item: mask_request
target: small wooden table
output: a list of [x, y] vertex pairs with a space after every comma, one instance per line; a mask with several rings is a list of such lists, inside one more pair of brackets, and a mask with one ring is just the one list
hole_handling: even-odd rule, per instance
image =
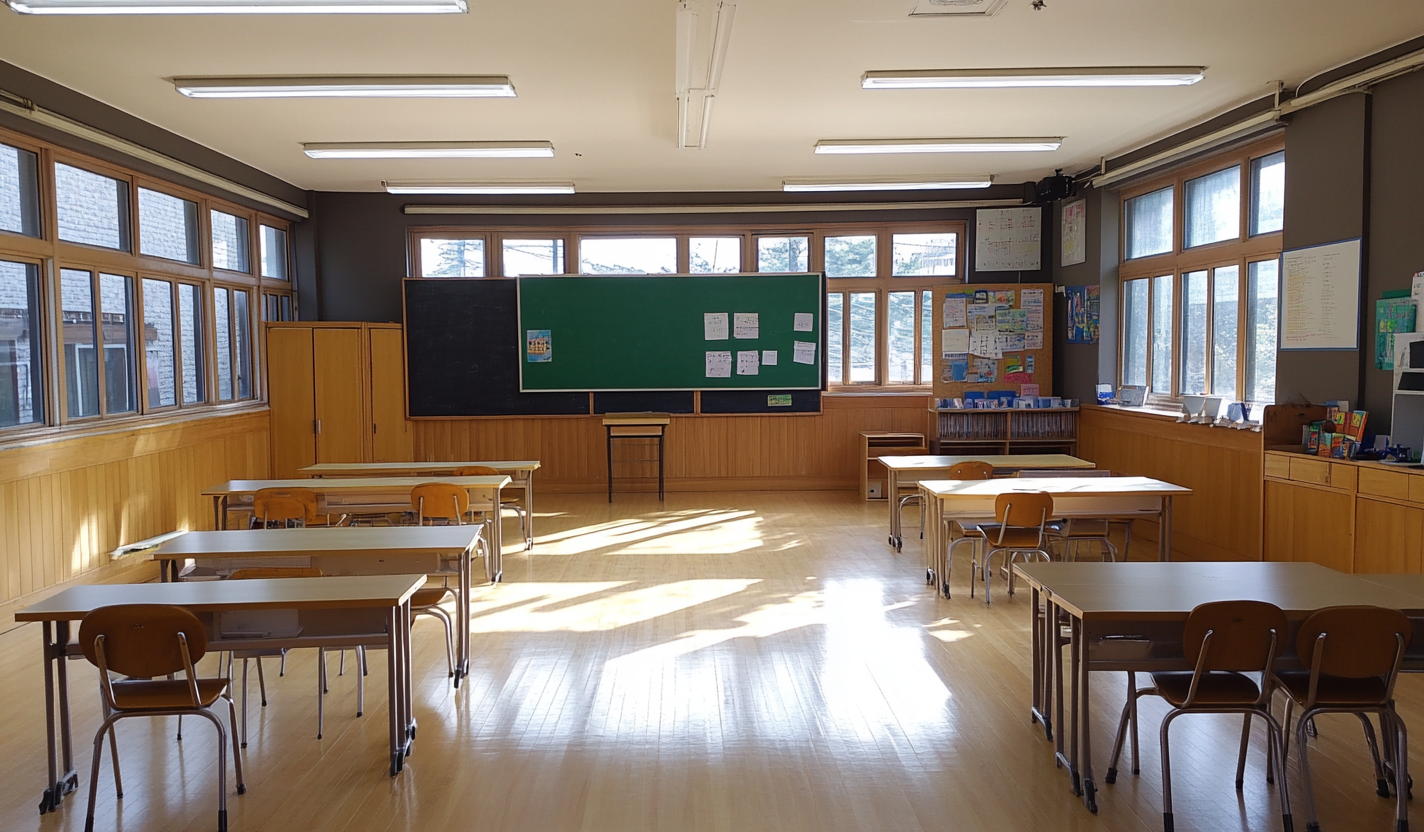
[[670, 415], [665, 413], [610, 413], [605, 415], [602, 421], [607, 433], [608, 489], [608, 501], [612, 503], [613, 491], [613, 446], [615, 439], [657, 439], [658, 487], [659, 501], [663, 500], [665, 495], [664, 455], [666, 430], [670, 422]]
[[[358, 477], [278, 480], [236, 480], [209, 487], [201, 493], [213, 499], [215, 529], [224, 529], [228, 509], [234, 503], [250, 505], [256, 492], [265, 488], [304, 488], [316, 492], [319, 502], [319, 513], [330, 514], [356, 509], [366, 511], [406, 511], [410, 509], [410, 495], [413, 487], [432, 481], [425, 477]], [[502, 576], [502, 524], [499, 510], [501, 490], [512, 481], [507, 475], [490, 476], [441, 477], [439, 481], [467, 489], [470, 496], [470, 508], [491, 517], [487, 574], [492, 582], [498, 582]]]
[[1050, 478], [1005, 478], [979, 481], [923, 480], [919, 483], [926, 519], [927, 576], [931, 583], [938, 578], [942, 593], [949, 598], [948, 566], [949, 520], [991, 522], [995, 514], [995, 499], [1004, 492], [1045, 491], [1054, 498], [1054, 517], [1115, 518], [1157, 517], [1160, 525], [1158, 558], [1162, 561], [1170, 560], [1172, 497], [1192, 494], [1192, 489], [1144, 477], [1054, 477]]
[[994, 467], [996, 476], [1011, 474], [1021, 470], [1046, 469], [1094, 469], [1094, 463], [1064, 454], [1009, 454], [1005, 455], [923, 455], [883, 456], [876, 458], [888, 471], [887, 493], [890, 505], [890, 529], [889, 544], [901, 551], [903, 545], [899, 487], [913, 485], [922, 479], [938, 478], [954, 466], [963, 462], [983, 462]]
[[463, 468], [479, 466], [491, 468], [512, 478], [509, 487], [522, 489], [521, 506], [524, 510], [525, 522], [526, 549], [532, 549], [534, 540], [533, 525], [533, 472], [541, 467], [540, 460], [500, 460], [490, 461], [346, 463], [319, 463], [301, 468], [298, 473], [317, 478], [330, 476], [350, 478], [357, 477], [405, 477], [453, 476], [456, 471]]
[[[309, 528], [187, 532], [162, 544], [150, 557], [161, 564], [161, 580], [174, 581], [187, 577], [216, 576], [251, 564], [252, 560], [287, 562], [298, 559], [320, 570], [323, 576], [403, 574], [422, 572], [428, 575], [456, 576], [459, 596], [454, 686], [458, 688], [469, 667], [470, 639], [471, 562], [482, 541], [482, 526], [458, 526]], [[195, 562], [189, 572], [181, 571], [188, 560]], [[491, 570], [486, 546], [486, 572]]]
[[[39, 806], [41, 814], [57, 810], [63, 797], [78, 788], [78, 778], [74, 763], [67, 667], [69, 657], [83, 655], [77, 642], [71, 642], [71, 626], [99, 607], [126, 604], [160, 604], [184, 607], [197, 615], [208, 631], [210, 651], [280, 648], [349, 647], [386, 648], [389, 652], [388, 668], [390, 775], [397, 776], [414, 740], [416, 724], [412, 708], [410, 648], [410, 599], [427, 581], [424, 574], [206, 582], [88, 585], [72, 587], [15, 614], [18, 622], [41, 622], [45, 680], [48, 780]], [[222, 638], [219, 615], [225, 611], [298, 610], [301, 631], [295, 636], [266, 638]]]

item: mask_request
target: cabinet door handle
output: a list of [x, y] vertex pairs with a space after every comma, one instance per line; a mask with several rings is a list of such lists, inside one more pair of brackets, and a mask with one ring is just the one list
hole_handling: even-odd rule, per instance
[[321, 419], [316, 419], [313, 423], [314, 434], [321, 434]]

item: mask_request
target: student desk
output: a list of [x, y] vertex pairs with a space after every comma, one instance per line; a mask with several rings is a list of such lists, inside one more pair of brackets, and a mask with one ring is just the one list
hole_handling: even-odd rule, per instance
[[[246, 566], [267, 565], [301, 559], [327, 576], [401, 574], [420, 573], [458, 577], [458, 641], [454, 683], [458, 688], [469, 667], [471, 561], [482, 538], [482, 527], [469, 525], [432, 527], [356, 527], [190, 532], [163, 543], [151, 556], [161, 565], [161, 580], [175, 581], [185, 577], [217, 576]], [[186, 560], [195, 561], [192, 571], [181, 573]], [[486, 557], [486, 573], [490, 572], [491, 557]]]
[[[658, 487], [659, 501], [663, 500], [665, 495], [665, 434], [671, 420], [668, 413], [607, 413], [601, 421], [606, 430], [606, 445], [608, 468], [608, 502], [613, 502], [613, 447], [615, 440], [626, 439], [657, 440]], [[647, 459], [631, 461], [653, 461]]]
[[[354, 647], [386, 648], [389, 652], [388, 666], [390, 775], [399, 774], [415, 737], [416, 723], [412, 710], [410, 650], [410, 598], [427, 581], [424, 574], [206, 582], [91, 585], [72, 587], [15, 614], [17, 622], [42, 622], [48, 755], [48, 780], [39, 806], [41, 814], [57, 810], [63, 796], [77, 789], [78, 777], [74, 766], [67, 669], [68, 657], [83, 655], [77, 642], [71, 642], [71, 626], [99, 607], [124, 604], [164, 604], [184, 607], [196, 614], [208, 630], [210, 651], [277, 648]], [[289, 637], [223, 639], [218, 615], [223, 611], [298, 610], [301, 631]]]
[[[278, 480], [239, 480], [226, 482], [206, 489], [201, 494], [213, 498], [215, 529], [225, 529], [227, 511], [234, 502], [249, 507], [256, 492], [265, 488], [304, 488], [316, 492], [319, 502], [319, 513], [340, 513], [351, 510], [374, 511], [410, 511], [410, 493], [415, 486], [433, 481], [425, 477], [357, 477]], [[488, 575], [493, 583], [502, 578], [502, 534], [499, 509], [501, 490], [512, 481], [507, 475], [489, 476], [443, 477], [438, 481], [466, 488], [470, 494], [470, 510], [484, 512], [495, 520], [490, 525]]]
[[902, 484], [909, 486], [922, 479], [933, 479], [945, 474], [955, 465], [965, 462], [983, 462], [994, 467], [996, 475], [1034, 469], [1094, 469], [1094, 463], [1064, 454], [1008, 454], [1004, 455], [963, 455], [955, 456], [931, 455], [881, 456], [876, 459], [887, 469], [888, 479], [886, 492], [889, 498], [890, 528], [889, 544], [901, 551], [903, 543], [899, 488]]
[[334, 476], [349, 478], [358, 477], [412, 477], [453, 476], [455, 471], [468, 467], [481, 466], [495, 469], [498, 473], [507, 475], [512, 479], [509, 487], [522, 489], [521, 506], [525, 513], [526, 550], [533, 547], [532, 475], [542, 464], [537, 460], [509, 461], [418, 462], [346, 463], [319, 463], [299, 469], [298, 473], [315, 478]]
[[1019, 491], [1043, 491], [1053, 496], [1055, 517], [1116, 518], [1156, 517], [1160, 523], [1158, 559], [1169, 561], [1173, 497], [1192, 494], [1191, 489], [1145, 477], [1056, 477], [1052, 478], [1006, 478], [983, 481], [923, 480], [919, 483], [926, 519], [927, 581], [939, 580], [941, 592], [949, 597], [948, 570], [949, 521], [993, 522], [995, 500], [1000, 494]]
[[[1312, 612], [1326, 606], [1368, 604], [1399, 609], [1416, 619], [1424, 617], [1424, 594], [1392, 589], [1396, 577], [1382, 580], [1344, 574], [1312, 563], [1249, 562], [1139, 563], [1019, 563], [1013, 568], [1033, 588], [1031, 717], [1042, 722], [1055, 744], [1055, 752], [1069, 770], [1073, 792], [1083, 796], [1089, 811], [1097, 811], [1091, 753], [1089, 676], [1091, 671], [1135, 671], [1192, 670], [1181, 648], [1183, 626], [1192, 609], [1203, 603], [1228, 600], [1260, 600], [1279, 606], [1293, 625], [1280, 643], [1279, 667], [1297, 666], [1294, 629]], [[1069, 670], [1065, 675], [1056, 632], [1060, 611], [1070, 619]], [[1063, 726], [1065, 677], [1069, 683], [1066, 752]], [[1419, 667], [1420, 647], [1410, 650], [1410, 666]]]

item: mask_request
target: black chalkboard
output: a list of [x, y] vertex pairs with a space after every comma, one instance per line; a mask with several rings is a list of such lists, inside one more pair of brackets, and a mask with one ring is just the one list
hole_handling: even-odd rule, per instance
[[690, 414], [694, 412], [694, 393], [690, 391], [611, 391], [594, 393], [593, 410], [595, 414], [630, 412], [660, 412], [678, 414]]
[[[817, 390], [767, 391], [735, 390], [703, 390], [701, 398], [701, 412], [705, 414], [721, 414], [790, 413], [821, 412], [821, 393]], [[768, 397], [779, 393], [783, 395], [791, 395], [791, 405], [768, 405]]]
[[589, 394], [572, 392], [519, 393], [519, 364], [522, 341], [518, 332], [517, 283], [515, 279], [405, 279], [404, 302], [407, 369], [408, 414], [412, 418], [482, 416], [588, 414]]

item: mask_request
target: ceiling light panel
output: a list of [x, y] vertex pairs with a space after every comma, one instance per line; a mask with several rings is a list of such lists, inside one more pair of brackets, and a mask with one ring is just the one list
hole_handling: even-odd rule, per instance
[[514, 195], [575, 194], [574, 182], [446, 182], [415, 180], [390, 180], [382, 183], [387, 192], [392, 194], [423, 195], [451, 194], [462, 195]]
[[1089, 67], [882, 71], [866, 72], [862, 77], [862, 88], [867, 89], [934, 89], [957, 88], [1185, 86], [1197, 83], [1204, 77], [1205, 67]]
[[844, 179], [788, 179], [783, 181], [783, 192], [879, 191], [898, 190], [929, 190], [986, 188], [992, 184], [993, 176], [985, 174], [946, 175], [904, 178]]
[[513, 98], [517, 95], [508, 77], [501, 76], [232, 76], [228, 77], [179, 77], [173, 79], [176, 90], [186, 96], [196, 98], [306, 98], [331, 97]]
[[552, 143], [545, 141], [527, 142], [378, 142], [310, 143], [302, 145], [307, 156], [320, 159], [408, 159], [431, 158], [551, 158], [555, 155]]
[[1010, 137], [1004, 138], [886, 139], [848, 140], [820, 140], [814, 148], [817, 155], [853, 155], [876, 154], [933, 153], [1038, 152], [1057, 150], [1063, 141], [1062, 137]]
[[31, 14], [70, 15], [179, 14], [183, 15], [204, 14], [423, 14], [466, 13], [466, 0], [4, 0], [15, 12]]

